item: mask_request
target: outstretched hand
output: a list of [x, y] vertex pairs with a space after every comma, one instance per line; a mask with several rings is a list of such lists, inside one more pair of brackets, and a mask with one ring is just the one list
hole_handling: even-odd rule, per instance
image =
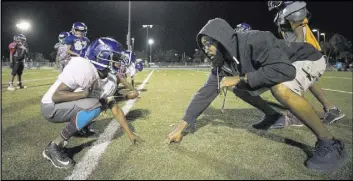
[[132, 133], [129, 137], [129, 138], [133, 145], [136, 145], [138, 143], [142, 143], [146, 141], [144, 140], [140, 137], [140, 136], [133, 132]]

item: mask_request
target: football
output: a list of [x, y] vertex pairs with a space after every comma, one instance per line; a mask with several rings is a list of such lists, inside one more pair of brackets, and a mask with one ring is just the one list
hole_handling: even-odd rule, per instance
[[137, 97], [139, 96], [137, 95], [139, 95], [137, 91], [130, 91], [126, 93], [126, 98], [129, 99], [133, 99]]

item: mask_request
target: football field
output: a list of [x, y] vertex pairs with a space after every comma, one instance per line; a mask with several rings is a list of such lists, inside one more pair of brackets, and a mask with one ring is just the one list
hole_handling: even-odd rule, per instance
[[[316, 138], [307, 127], [290, 127], [278, 130], [256, 130], [250, 126], [261, 118], [263, 113], [236, 97], [229, 90], [225, 103], [225, 111], [221, 113], [223, 95], [218, 96], [196, 121], [196, 131], [185, 136], [180, 144], [174, 144], [168, 145], [167, 136], [179, 122], [192, 96], [205, 82], [210, 70], [186, 70], [146, 69], [136, 75], [135, 82], [141, 89], [140, 96], [134, 101], [123, 100], [118, 103], [124, 111], [130, 126], [144, 141], [133, 146], [109, 110], [97, 117], [92, 127], [98, 131], [97, 135], [87, 138], [73, 137], [68, 145], [68, 153], [77, 163], [73, 168], [66, 170], [58, 169], [42, 156], [42, 151], [48, 143], [60, 133], [66, 123], [50, 123], [40, 116], [40, 106], [41, 98], [56, 79], [58, 72], [52, 69], [24, 70], [23, 83], [27, 88], [14, 91], [6, 91], [10, 75], [10, 69], [2, 69], [1, 126], [1, 155], [2, 179], [30, 179], [41, 180], [86, 179], [93, 180], [158, 179], [162, 180], [177, 179], [228, 179], [232, 180], [247, 179], [272, 179], [276, 180], [315, 179], [326, 180], [337, 179], [352, 180], [352, 91], [352, 72], [325, 72], [319, 83], [323, 89], [328, 99], [346, 114], [344, 118], [326, 127], [337, 138], [343, 141], [350, 156], [350, 161], [343, 169], [330, 173], [322, 173], [309, 170], [304, 165], [310, 150], [314, 146]], [[323, 116], [322, 106], [308, 91], [304, 97], [313, 105], [319, 116]], [[274, 99], [270, 92], [266, 92], [261, 96], [270, 102], [278, 111], [285, 111]]]

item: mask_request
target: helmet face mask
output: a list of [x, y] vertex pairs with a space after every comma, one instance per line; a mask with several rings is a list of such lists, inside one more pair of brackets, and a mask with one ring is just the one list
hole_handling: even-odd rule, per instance
[[64, 39], [71, 34], [68, 32], [61, 32], [58, 37], [59, 42], [63, 43]]
[[122, 65], [126, 64], [127, 57], [123, 54], [123, 52], [121, 44], [117, 41], [111, 38], [103, 37], [92, 42], [88, 47], [86, 52], [85, 57], [90, 60], [97, 70], [101, 72], [114, 72], [116, 69], [116, 63], [118, 63]]
[[84, 23], [80, 22], [77, 22], [73, 24], [71, 32], [76, 36], [82, 37], [80, 36], [86, 36], [87, 32], [87, 27]]
[[283, 3], [283, 1], [268, 1], [268, 7], [269, 11], [273, 11], [272, 10], [280, 7]]
[[26, 43], [26, 37], [22, 34], [17, 34], [19, 35], [15, 35], [14, 38], [14, 42], [15, 42], [21, 45], [25, 45]]

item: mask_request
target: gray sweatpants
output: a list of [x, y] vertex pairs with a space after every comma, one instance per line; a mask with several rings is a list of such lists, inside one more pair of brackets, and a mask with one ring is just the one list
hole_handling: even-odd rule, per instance
[[102, 106], [98, 99], [94, 98], [86, 98], [84, 99], [77, 100], [75, 101], [65, 102], [54, 104], [56, 103], [50, 103], [48, 104], [42, 103], [41, 108], [41, 115], [48, 121], [57, 123], [66, 122], [70, 121], [74, 116], [76, 116], [79, 111], [86, 110], [91, 110]]

